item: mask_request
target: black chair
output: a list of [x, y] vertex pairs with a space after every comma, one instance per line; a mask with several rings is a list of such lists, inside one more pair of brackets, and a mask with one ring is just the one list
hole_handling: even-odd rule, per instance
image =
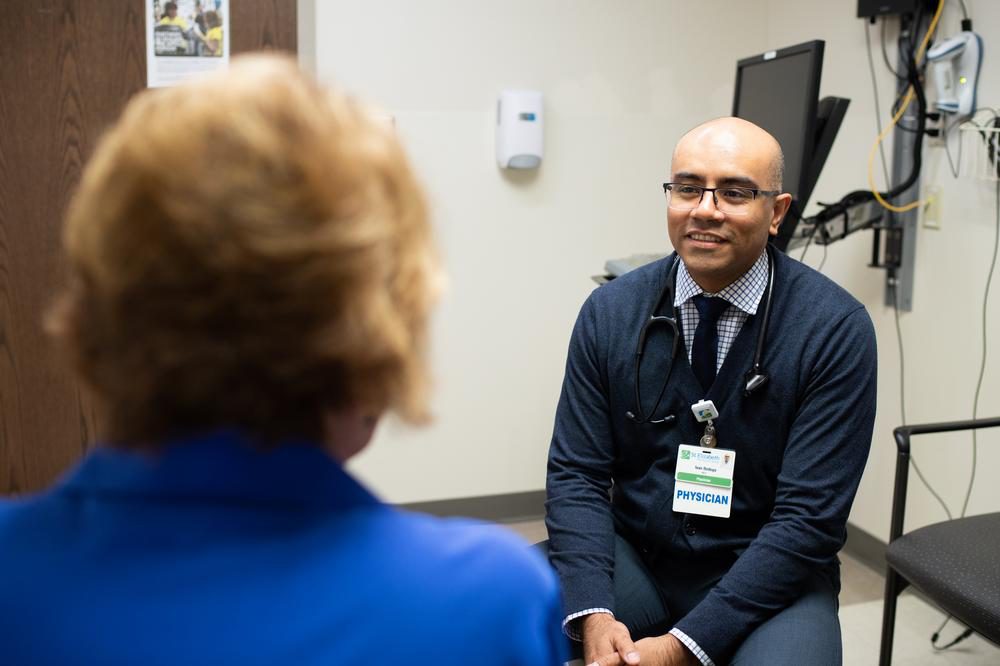
[[1000, 426], [1000, 418], [985, 419], [901, 426], [893, 431], [898, 450], [889, 542], [886, 553], [887, 567], [879, 666], [891, 664], [897, 597], [910, 584], [927, 599], [981, 636], [1000, 646], [1000, 512], [955, 519], [931, 525], [903, 534], [903, 526], [910, 456], [910, 439], [912, 435], [982, 429]]

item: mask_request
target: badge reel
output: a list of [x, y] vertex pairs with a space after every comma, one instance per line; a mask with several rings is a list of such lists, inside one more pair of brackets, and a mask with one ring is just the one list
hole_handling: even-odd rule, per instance
[[719, 417], [719, 413], [712, 400], [703, 400], [696, 403], [691, 406], [692, 411], [696, 419], [700, 423], [706, 423], [704, 434], [699, 441], [700, 446], [707, 448], [715, 448], [717, 442], [716, 433], [713, 420]]

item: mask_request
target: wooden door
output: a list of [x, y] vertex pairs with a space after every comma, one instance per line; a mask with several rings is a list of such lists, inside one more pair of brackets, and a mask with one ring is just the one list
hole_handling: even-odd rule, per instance
[[[62, 218], [85, 163], [103, 130], [113, 122], [130, 96], [146, 87], [145, 0], [4, 0], [0, 18], [0, 495], [29, 492], [43, 488], [74, 463], [94, 441], [99, 429], [94, 411], [80, 391], [70, 371], [43, 334], [41, 319], [66, 278], [59, 238]], [[268, 48], [296, 51], [296, 0], [230, 0], [232, 53]]]

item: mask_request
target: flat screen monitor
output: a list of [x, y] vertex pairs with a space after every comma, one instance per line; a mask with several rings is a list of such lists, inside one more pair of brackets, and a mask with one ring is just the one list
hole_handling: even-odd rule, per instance
[[771, 133], [781, 145], [785, 157], [784, 190], [792, 194], [800, 211], [804, 208], [812, 189], [812, 165], [816, 136], [817, 109], [824, 44], [820, 39], [739, 60], [737, 64], [733, 115], [751, 121]]

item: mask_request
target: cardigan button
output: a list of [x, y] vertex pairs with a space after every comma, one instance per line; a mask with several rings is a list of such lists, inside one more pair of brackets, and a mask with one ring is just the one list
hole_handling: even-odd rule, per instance
[[688, 522], [685, 526], [685, 533], [689, 536], [695, 535], [697, 531], [695, 526]]

